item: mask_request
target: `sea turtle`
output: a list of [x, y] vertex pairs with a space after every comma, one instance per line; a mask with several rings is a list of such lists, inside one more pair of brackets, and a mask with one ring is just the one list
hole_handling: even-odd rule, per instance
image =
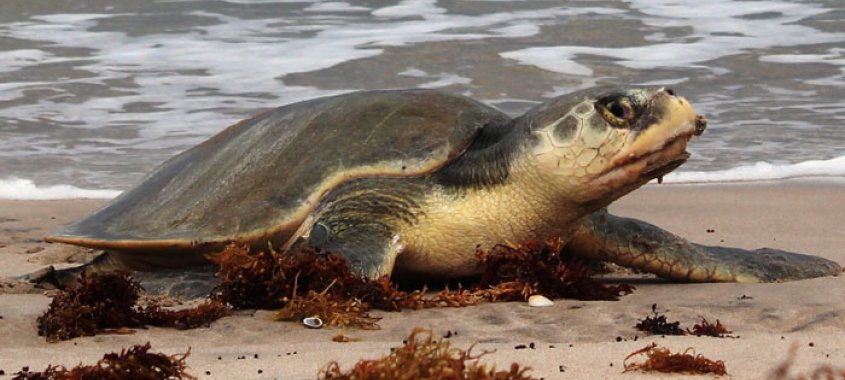
[[515, 118], [467, 97], [421, 89], [369, 91], [315, 99], [283, 106], [237, 123], [208, 140], [166, 161], [138, 184], [99, 210], [45, 240], [105, 250], [106, 254], [89, 267], [124, 267], [140, 269], [194, 265], [233, 242], [258, 248], [307, 246], [343, 254], [358, 273], [371, 277], [409, 273], [440, 277], [472, 276], [480, 272], [475, 248], [488, 248], [499, 243], [562, 238], [573, 254], [609, 261], [679, 281], [782, 281], [828, 275], [842, 271], [836, 263], [817, 257], [766, 249], [757, 252], [696, 245], [645, 222], [612, 216], [603, 209], [613, 200], [678, 167], [687, 160], [686, 143], [704, 130], [706, 123], [683, 97], [666, 88], [596, 89], [556, 97]]

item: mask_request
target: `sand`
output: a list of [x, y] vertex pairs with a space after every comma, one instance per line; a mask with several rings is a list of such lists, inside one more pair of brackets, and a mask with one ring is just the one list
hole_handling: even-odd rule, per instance
[[[39, 241], [49, 230], [74, 220], [99, 206], [104, 201], [72, 200], [68, 201], [0, 201], [0, 353], [0, 379], [9, 378], [24, 365], [40, 371], [48, 364], [91, 364], [107, 352], [150, 341], [155, 351], [171, 354], [190, 350], [189, 372], [201, 378], [228, 379], [311, 379], [330, 361], [337, 360], [345, 369], [360, 358], [378, 358], [399, 344], [415, 326], [432, 328], [437, 335], [458, 332], [449, 339], [454, 346], [465, 348], [476, 342], [475, 350], [497, 350], [482, 360], [506, 369], [513, 361], [533, 368], [531, 375], [548, 379], [655, 378], [655, 374], [621, 373], [624, 356], [652, 341], [678, 352], [690, 347], [712, 359], [724, 360], [731, 377], [741, 379], [764, 378], [785, 358], [792, 344], [799, 347], [795, 371], [805, 372], [823, 363], [845, 368], [845, 275], [779, 284], [677, 284], [647, 278], [630, 280], [638, 289], [615, 303], [558, 300], [549, 308], [532, 308], [523, 303], [490, 304], [458, 309], [438, 309], [396, 313], [380, 312], [382, 330], [373, 331], [347, 330], [346, 335], [362, 339], [358, 342], [336, 343], [329, 339], [338, 333], [337, 329], [309, 330], [292, 323], [272, 322], [268, 311], [240, 311], [205, 328], [186, 331], [150, 328], [127, 335], [100, 335], [51, 344], [37, 335], [36, 320], [51, 301], [44, 291], [15, 282], [12, 278], [51, 264], [81, 263], [95, 254], [89, 250]], [[610, 212], [645, 219], [697, 242], [751, 248], [767, 246], [819, 255], [845, 264], [845, 184], [789, 181], [764, 184], [690, 186], [670, 185], [644, 187], [613, 205]], [[656, 304], [672, 319], [690, 327], [700, 316], [720, 320], [739, 337], [733, 339], [645, 336], [632, 327]], [[533, 343], [535, 348], [516, 348]]]

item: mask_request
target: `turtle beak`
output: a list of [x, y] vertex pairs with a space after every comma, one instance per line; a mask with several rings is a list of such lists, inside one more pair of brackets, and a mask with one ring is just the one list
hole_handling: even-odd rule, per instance
[[696, 115], [694, 134], [695, 136], [699, 136], [703, 133], [706, 128], [708, 123], [705, 117], [701, 115]]
[[678, 96], [670, 89], [664, 89], [655, 96], [655, 101], [664, 103], [664, 113], [669, 116], [655, 125], [651, 136], [646, 137], [643, 144], [653, 144], [642, 157], [646, 164], [645, 169], [641, 172], [640, 177], [646, 180], [657, 178], [658, 183], [662, 183], [662, 177], [682, 165], [691, 156], [686, 150], [686, 146], [693, 136], [700, 136], [707, 127], [707, 118], [695, 112], [690, 104], [685, 98]]
[[686, 150], [688, 142], [695, 136], [701, 135], [707, 126], [706, 118], [696, 113], [686, 99], [677, 95], [670, 89], [658, 89], [651, 98], [652, 116], [647, 127], [632, 132], [628, 137], [624, 147], [614, 154], [611, 159], [611, 168], [600, 176], [600, 181], [610, 183], [628, 183], [635, 188], [656, 177], [659, 181], [663, 176], [683, 164], [691, 156]]

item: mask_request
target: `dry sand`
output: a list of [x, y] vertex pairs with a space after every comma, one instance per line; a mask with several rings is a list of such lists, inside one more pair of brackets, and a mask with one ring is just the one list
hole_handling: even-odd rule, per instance
[[[822, 362], [845, 368], [845, 275], [780, 284], [679, 284], [647, 279], [636, 280], [636, 292], [616, 302], [591, 302], [559, 300], [550, 308], [531, 308], [522, 303], [489, 304], [459, 309], [442, 309], [376, 314], [383, 317], [380, 331], [345, 331], [361, 342], [336, 343], [329, 340], [338, 330], [308, 330], [296, 324], [270, 321], [270, 311], [244, 311], [218, 321], [208, 328], [185, 331], [152, 328], [129, 335], [103, 335], [50, 344], [36, 334], [36, 318], [45, 310], [50, 300], [43, 292], [14, 282], [9, 278], [33, 271], [46, 265], [85, 261], [94, 254], [83, 249], [42, 243], [39, 239], [54, 227], [70, 222], [99, 206], [103, 201], [0, 201], [0, 318], [0, 367], [8, 378], [24, 365], [40, 371], [48, 364], [91, 364], [107, 352], [151, 341], [154, 352], [181, 353], [190, 347], [189, 372], [202, 378], [231, 379], [312, 379], [327, 362], [337, 359], [345, 369], [360, 358], [378, 358], [400, 343], [415, 326], [432, 328], [439, 335], [453, 330], [452, 345], [465, 348], [477, 341], [476, 350], [497, 350], [482, 360], [504, 369], [514, 361], [533, 368], [531, 375], [548, 379], [655, 378], [655, 374], [621, 373], [624, 356], [652, 341], [678, 352], [690, 347], [708, 357], [725, 361], [730, 376], [740, 379], [766, 378], [770, 370], [784, 359], [791, 345], [799, 345], [796, 371], [807, 371]], [[752, 248], [767, 246], [814, 254], [845, 263], [845, 184], [781, 182], [772, 184], [701, 186], [647, 186], [613, 205], [610, 212], [642, 218], [698, 242]], [[644, 336], [633, 328], [638, 319], [648, 314], [653, 303], [669, 311], [668, 317], [690, 327], [701, 316], [720, 320], [739, 337], [735, 339]], [[535, 348], [515, 349], [534, 342]]]

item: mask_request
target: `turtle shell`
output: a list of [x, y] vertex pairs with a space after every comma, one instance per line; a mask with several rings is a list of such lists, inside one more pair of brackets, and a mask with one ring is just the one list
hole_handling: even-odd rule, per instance
[[316, 99], [280, 107], [235, 124], [208, 140], [166, 161], [139, 183], [99, 210], [46, 240], [103, 249], [134, 250], [187, 249], [222, 245], [231, 242], [254, 244], [270, 241], [275, 244], [286, 241], [309, 214], [318, 206], [323, 195], [345, 181], [368, 176], [421, 176], [435, 171], [461, 154], [485, 124], [509, 119], [499, 111], [467, 98], [428, 90], [398, 90], [361, 92]]

